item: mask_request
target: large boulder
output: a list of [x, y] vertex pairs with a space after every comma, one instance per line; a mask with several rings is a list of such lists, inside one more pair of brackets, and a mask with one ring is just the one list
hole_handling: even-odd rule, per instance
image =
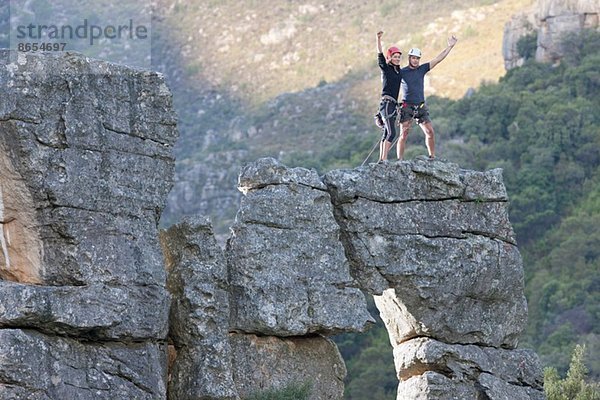
[[89, 59], [74, 53], [44, 54], [0, 51], [0, 86], [4, 95], [0, 100], [0, 294], [0, 351], [3, 355], [0, 377], [0, 390], [18, 398], [128, 398], [153, 399], [166, 397], [166, 348], [169, 302], [163, 258], [158, 241], [158, 221], [172, 183], [174, 169], [173, 148], [177, 133], [170, 92], [160, 74]]
[[283, 390], [292, 386], [301, 388], [306, 387], [309, 394], [308, 400], [339, 400], [343, 399], [344, 383], [346, 372], [345, 365], [334, 342], [329, 339], [318, 336], [287, 338], [281, 338], [270, 336], [265, 337], [248, 334], [232, 334], [230, 339], [233, 352], [233, 371], [236, 387], [242, 399], [251, 395], [255, 395], [265, 391]]
[[377, 165], [349, 170], [332, 171], [323, 178], [331, 191], [338, 221], [342, 227], [344, 244], [351, 260], [351, 273], [364, 289], [373, 294], [394, 345], [416, 336], [426, 336], [452, 343], [475, 343], [501, 347], [514, 347], [525, 324], [527, 315], [521, 258], [515, 244], [514, 233], [509, 221], [507, 196], [499, 169], [484, 173], [462, 170], [455, 164], [437, 161], [417, 160], [386, 165]]
[[[261, 389], [280, 388], [293, 383], [303, 383], [303, 377], [326, 373], [327, 367], [308, 357], [300, 364], [315, 371], [308, 375], [303, 368], [297, 377], [298, 356], [286, 357], [290, 365], [275, 355], [292, 336], [301, 335], [308, 341], [314, 333], [325, 334], [356, 330], [357, 326], [345, 321], [365, 322], [363, 303], [353, 303], [347, 288], [356, 287], [373, 295], [389, 333], [399, 379], [398, 399], [505, 398], [543, 399], [539, 361], [532, 352], [514, 349], [527, 318], [522, 263], [508, 215], [508, 198], [500, 170], [481, 172], [462, 170], [456, 164], [422, 159], [329, 172], [323, 178], [304, 168], [288, 168], [272, 159], [262, 159], [245, 167], [240, 174], [239, 187], [244, 195], [226, 252], [231, 289], [230, 329], [237, 332], [230, 337], [233, 353], [234, 381], [241, 397]], [[279, 364], [294, 377], [280, 378]], [[329, 398], [329, 392], [321, 391], [319, 398]]]
[[301, 168], [288, 169], [273, 159], [262, 159], [245, 167], [240, 174], [239, 187], [245, 193], [227, 247], [227, 255], [232, 298], [230, 324], [232, 331], [280, 336], [293, 336], [317, 333], [330, 334], [340, 332], [363, 331], [374, 321], [367, 311], [365, 297], [349, 274], [349, 264], [340, 241], [340, 229], [334, 218], [330, 196], [316, 172]]
[[[484, 392], [489, 399], [543, 399], [543, 380], [540, 361], [533, 351], [520, 349], [516, 350], [498, 349], [491, 347], [468, 345], [452, 345], [435, 340], [424, 338], [417, 338], [400, 344], [394, 349], [396, 368], [399, 373], [400, 382], [397, 399], [428, 398], [434, 399], [442, 398], [446, 399], [456, 398], [456, 393], [472, 393], [472, 396], [459, 396], [459, 398], [480, 398]], [[427, 390], [431, 393], [438, 391], [445, 393], [440, 397], [426, 397]], [[412, 397], [412, 393], [419, 393], [416, 397]]]

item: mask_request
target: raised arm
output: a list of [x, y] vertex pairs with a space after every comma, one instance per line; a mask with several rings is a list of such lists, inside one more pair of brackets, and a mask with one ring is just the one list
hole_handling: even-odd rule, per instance
[[456, 35], [452, 35], [447, 41], [447, 46], [439, 55], [429, 62], [430, 66], [430, 69], [432, 69], [444, 59], [445, 59], [452, 49], [457, 42], [459, 40], [454, 36]]
[[378, 31], [376, 35], [377, 39], [377, 49], [378, 53], [383, 53], [382, 45], [381, 40], [381, 36], [383, 35], [383, 31]]

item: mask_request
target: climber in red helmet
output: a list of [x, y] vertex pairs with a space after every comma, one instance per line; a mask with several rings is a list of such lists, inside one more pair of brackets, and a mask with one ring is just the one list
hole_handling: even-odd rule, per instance
[[398, 98], [402, 75], [400, 64], [402, 53], [399, 48], [393, 46], [387, 49], [386, 55], [384, 57], [381, 40], [384, 31], [380, 31], [376, 33], [377, 42], [378, 64], [381, 71], [382, 87], [382, 94], [378, 114], [382, 123], [382, 129], [383, 133], [380, 145], [379, 163], [383, 163], [387, 161], [388, 153], [396, 135], [396, 123]]

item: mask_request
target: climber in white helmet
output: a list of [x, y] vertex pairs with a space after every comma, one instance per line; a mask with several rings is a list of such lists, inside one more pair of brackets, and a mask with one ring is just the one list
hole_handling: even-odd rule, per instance
[[403, 94], [400, 112], [400, 137], [397, 146], [397, 156], [399, 160], [403, 159], [406, 141], [412, 124], [413, 118], [418, 123], [425, 135], [425, 140], [430, 160], [435, 158], [435, 149], [434, 130], [429, 115], [428, 105], [425, 103], [424, 88], [424, 76], [447, 56], [458, 40], [453, 34], [447, 41], [447, 47], [436, 57], [432, 60], [424, 64], [420, 64], [421, 52], [418, 48], [411, 48], [408, 53], [408, 66], [402, 68], [402, 81], [401, 86]]

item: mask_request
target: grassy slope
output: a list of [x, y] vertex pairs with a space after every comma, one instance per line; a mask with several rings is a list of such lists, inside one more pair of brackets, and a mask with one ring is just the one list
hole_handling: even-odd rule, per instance
[[[316, 3], [299, 5], [293, 2], [267, 1], [213, 1], [176, 3], [165, 22], [175, 29], [177, 39], [187, 43], [183, 60], [187, 66], [191, 80], [206, 81], [251, 105], [258, 106], [282, 93], [296, 92], [317, 86], [321, 81], [332, 82], [342, 80], [349, 74], [358, 73], [358, 81], [367, 81], [369, 99], [376, 100], [379, 76], [374, 63], [374, 33], [381, 28], [386, 32], [384, 38], [389, 44], [394, 43], [406, 50], [412, 46], [422, 47], [425, 59], [432, 58], [444, 48], [447, 35], [454, 33], [461, 39], [453, 54], [431, 78], [430, 93], [452, 98], [461, 97], [469, 87], [477, 87], [481, 80], [496, 81], [504, 72], [501, 51], [503, 26], [514, 13], [529, 6], [532, 0], [504, 0], [489, 5], [477, 6], [491, 1], [452, 0], [441, 3], [436, 1], [411, 2], [405, 1], [384, 1], [376, 4], [360, 1], [330, 2], [326, 5]], [[364, 99], [364, 91], [354, 91], [354, 98]]]

